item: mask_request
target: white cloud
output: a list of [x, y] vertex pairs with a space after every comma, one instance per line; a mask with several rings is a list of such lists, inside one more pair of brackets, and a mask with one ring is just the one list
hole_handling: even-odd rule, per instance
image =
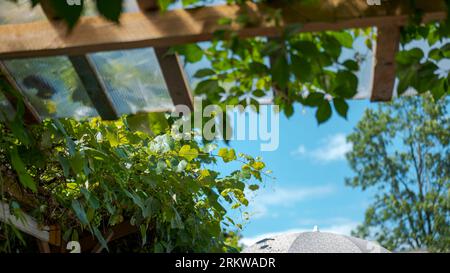
[[284, 188], [278, 187], [272, 192], [267, 193], [264, 197], [262, 201], [267, 205], [291, 205], [298, 202], [302, 201], [307, 198], [315, 197], [319, 197], [330, 194], [334, 191], [333, 187], [329, 185], [325, 186], [310, 187], [298, 188]]
[[298, 148], [292, 151], [291, 150], [291, 155], [296, 156], [301, 156], [305, 155], [307, 151], [306, 152], [306, 147], [304, 145], [300, 145]]
[[323, 161], [328, 161], [341, 160], [345, 159], [345, 154], [352, 150], [352, 144], [347, 142], [344, 134], [339, 133], [328, 137], [322, 141], [324, 145], [316, 150], [312, 151], [312, 156], [318, 160]]
[[252, 218], [259, 218], [265, 216], [267, 216], [268, 208], [273, 206], [277, 206], [290, 207], [306, 199], [315, 198], [320, 198], [331, 194], [335, 192], [335, 188], [329, 184], [324, 186], [308, 187], [294, 188], [290, 188], [276, 187], [276, 189], [263, 191], [256, 195], [250, 203], [251, 204], [249, 209], [252, 214]]
[[346, 136], [341, 133], [336, 134], [328, 136], [320, 141], [322, 146], [314, 150], [308, 151], [304, 145], [301, 145], [290, 153], [294, 156], [309, 156], [318, 161], [323, 162], [328, 162], [338, 160], [345, 160], [345, 154], [352, 150], [352, 144], [346, 141]]
[[[313, 231], [313, 226], [310, 228], [306, 228], [290, 229], [282, 231], [266, 233], [251, 237], [243, 237], [240, 242], [246, 246], [250, 246], [259, 241], [263, 239], [283, 234], [295, 233], [308, 232]], [[345, 221], [347, 222], [338, 223], [323, 227], [319, 226], [319, 230], [322, 232], [327, 232], [337, 234], [346, 235], [350, 235], [351, 230], [355, 229], [358, 223], [350, 220]]]

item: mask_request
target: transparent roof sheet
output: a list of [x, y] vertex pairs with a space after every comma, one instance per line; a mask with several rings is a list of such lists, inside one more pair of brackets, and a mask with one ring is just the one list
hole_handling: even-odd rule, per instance
[[13, 119], [15, 114], [15, 111], [9, 102], [6, 98], [3, 93], [0, 92], [0, 121], [3, 121], [7, 119]]
[[89, 98], [79, 78], [67, 57], [58, 56], [58, 57], [23, 59], [5, 61], [4, 63], [11, 74], [26, 97], [37, 111], [41, 117], [45, 118], [49, 117], [60, 118], [72, 117], [79, 119], [98, 115]]
[[[7, 0], [0, 0], [0, 24], [5, 24], [24, 23], [36, 21], [41, 20], [45, 20], [46, 17], [40, 6], [36, 6], [35, 8], [31, 8], [30, 0], [17, 0], [16, 2]], [[95, 1], [87, 0], [85, 3], [84, 16], [89, 16], [98, 15], [95, 6]], [[139, 10], [137, 4], [135, 0], [125, 0], [123, 7], [125, 12], [134, 12]]]
[[168, 111], [174, 107], [155, 54], [153, 48], [138, 49], [121, 51], [102, 52], [89, 55], [96, 68], [117, 111], [120, 115], [125, 114], [143, 112], [151, 112]]
[[31, 5], [29, 0], [17, 0], [17, 4], [11, 1], [0, 0], [0, 24], [24, 23], [29, 22], [45, 19], [45, 15], [40, 7], [37, 7], [31, 10]]

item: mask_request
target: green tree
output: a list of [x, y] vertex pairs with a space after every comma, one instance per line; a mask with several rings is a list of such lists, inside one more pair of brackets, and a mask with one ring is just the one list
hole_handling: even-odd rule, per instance
[[373, 187], [376, 191], [373, 202], [366, 211], [364, 222], [354, 231], [354, 235], [375, 239], [391, 250], [414, 249], [426, 249], [430, 251], [450, 251], [450, 118], [448, 114], [448, 99], [435, 102], [430, 95], [401, 99], [389, 104], [379, 104], [377, 109], [368, 109], [348, 139], [353, 145], [353, 150], [346, 156], [355, 176], [345, 180], [347, 185], [365, 190]]

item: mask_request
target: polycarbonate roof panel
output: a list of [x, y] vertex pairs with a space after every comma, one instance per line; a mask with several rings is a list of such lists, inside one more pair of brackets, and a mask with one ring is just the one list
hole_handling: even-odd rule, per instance
[[137, 49], [121, 51], [102, 52], [89, 55], [95, 66], [105, 87], [119, 115], [142, 112], [150, 112], [167, 111], [173, 108], [173, 104], [155, 54], [153, 48], [145, 48], [143, 49]]
[[[45, 20], [46, 16], [39, 5], [33, 8], [31, 7], [30, 0], [17, 0], [17, 3], [7, 0], [0, 0], [0, 24], [5, 24], [24, 23], [36, 21], [41, 20]], [[91, 0], [87, 0], [85, 3], [85, 7], [83, 16], [89, 16], [98, 15], [95, 6], [95, 2]], [[134, 12], [139, 10], [135, 0], [125, 0], [123, 7], [125, 12]]]
[[60, 56], [56, 57], [9, 60], [3, 62], [26, 97], [37, 111], [41, 117], [45, 118], [49, 117], [58, 118], [62, 118], [73, 117], [77, 119], [88, 117], [98, 116], [97, 112], [93, 106], [76, 72], [67, 57]]
[[[85, 3], [84, 16], [91, 16], [98, 15], [97, 9], [96, 9], [95, 5], [95, 1], [90, 0], [86, 0]], [[138, 5], [136, 0], [124, 0], [123, 3], [123, 11], [126, 12], [135, 12], [139, 11]]]
[[7, 119], [13, 119], [15, 114], [15, 111], [9, 102], [6, 98], [3, 93], [0, 92], [0, 121], [3, 121]]
[[23, 23], [35, 21], [45, 19], [45, 15], [40, 7], [31, 8], [30, 0], [17, 0], [17, 4], [12, 1], [0, 0], [0, 24], [4, 24]]

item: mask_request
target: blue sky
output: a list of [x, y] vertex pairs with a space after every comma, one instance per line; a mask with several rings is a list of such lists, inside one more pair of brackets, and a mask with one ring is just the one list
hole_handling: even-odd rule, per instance
[[[321, 229], [344, 234], [349, 234], [354, 227], [363, 220], [365, 210], [370, 202], [371, 194], [367, 192], [345, 186], [344, 179], [354, 174], [348, 166], [344, 154], [351, 149], [351, 145], [345, 141], [345, 136], [351, 133], [366, 108], [377, 106], [366, 100], [352, 100], [350, 104], [350, 110], [347, 120], [335, 115], [326, 124], [318, 125], [312, 109], [296, 106], [296, 113], [289, 119], [280, 114], [280, 143], [278, 149], [270, 152], [261, 152], [259, 141], [231, 141], [230, 146], [238, 151], [255, 156], [261, 156], [269, 169], [273, 171], [274, 180], [266, 178], [262, 188], [255, 195], [250, 197], [250, 206], [246, 209], [250, 214], [250, 219], [243, 228], [244, 243], [248, 244], [268, 234], [306, 230], [312, 230], [315, 224]], [[215, 168], [223, 172], [231, 168], [220, 162]]]
[[[351, 149], [351, 145], [345, 142], [345, 138], [352, 130], [362, 116], [365, 109], [377, 106], [369, 101], [372, 79], [372, 51], [366, 49], [363, 37], [355, 40], [353, 50], [345, 49], [340, 57], [344, 60], [352, 57], [355, 50], [365, 55], [366, 59], [361, 65], [361, 70], [358, 74], [359, 81], [358, 96], [365, 99], [348, 101], [350, 108], [347, 121], [335, 113], [329, 121], [319, 126], [315, 117], [315, 109], [305, 108], [297, 104], [295, 108], [295, 114], [288, 120], [282, 113], [280, 117], [279, 134], [279, 147], [275, 151], [267, 152], [261, 152], [261, 141], [231, 141], [230, 146], [238, 152], [245, 153], [255, 157], [260, 155], [268, 168], [273, 171], [274, 180], [266, 178], [262, 187], [250, 199], [250, 204], [246, 211], [250, 213], [250, 220], [246, 221], [242, 232], [244, 244], [248, 245], [274, 233], [302, 231], [310, 231], [316, 225], [323, 231], [328, 231], [341, 234], [347, 234], [363, 221], [365, 211], [370, 201], [370, 193], [362, 191], [345, 186], [344, 179], [353, 175], [345, 160], [345, 153]], [[213, 168], [224, 174], [240, 166], [220, 163]], [[198, 69], [210, 65], [204, 60], [199, 63], [187, 66], [187, 71], [190, 76]], [[239, 215], [235, 214], [236, 221], [240, 220]]]
[[[315, 110], [296, 104], [295, 113], [289, 120], [282, 114], [280, 118], [280, 146], [273, 152], [261, 152], [260, 141], [231, 141], [230, 146], [238, 152], [242, 152], [255, 157], [261, 156], [268, 169], [272, 170], [275, 180], [266, 179], [263, 186], [256, 194], [250, 198], [250, 204], [246, 211], [250, 212], [250, 220], [245, 224], [242, 232], [244, 244], [248, 245], [266, 237], [279, 233], [290, 232], [311, 231], [316, 224], [321, 231], [326, 231], [342, 234], [350, 234], [351, 230], [363, 221], [365, 211], [371, 202], [374, 192], [351, 188], [345, 185], [345, 178], [355, 175], [349, 167], [345, 158], [345, 153], [351, 150], [351, 146], [345, 140], [346, 136], [351, 133], [367, 108], [376, 108], [376, 103], [370, 103], [370, 97], [372, 82], [373, 52], [365, 47], [365, 37], [359, 37], [354, 41], [353, 49], [343, 49], [341, 56], [341, 61], [352, 58], [357, 51], [366, 58], [360, 65], [360, 70], [357, 74], [359, 80], [358, 93], [355, 100], [348, 101], [350, 108], [347, 121], [336, 114], [327, 122], [319, 126], [315, 118]], [[192, 75], [197, 69], [206, 67], [210, 65], [205, 59], [198, 63], [187, 65], [186, 70], [193, 85]], [[426, 54], [430, 49], [426, 42], [419, 41], [407, 44], [406, 49], [417, 47], [422, 48]], [[239, 166], [230, 166], [220, 163], [213, 168], [224, 174]], [[444, 61], [438, 65], [448, 70], [450, 62]]]

